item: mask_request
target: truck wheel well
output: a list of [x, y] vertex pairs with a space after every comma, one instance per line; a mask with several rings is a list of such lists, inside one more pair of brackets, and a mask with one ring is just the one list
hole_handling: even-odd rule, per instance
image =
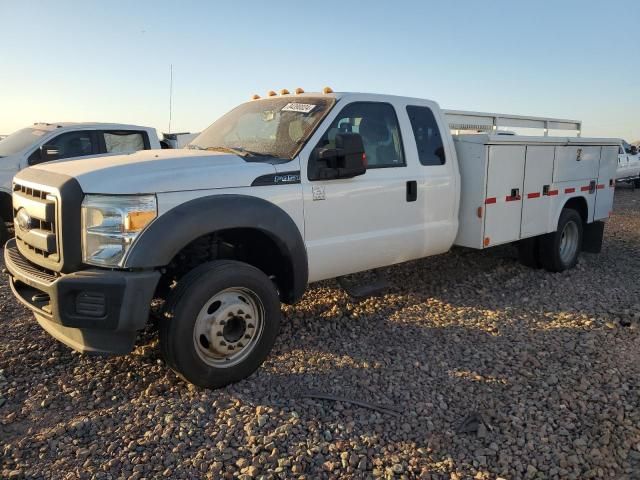
[[569, 208], [574, 210], [578, 212], [584, 224], [588, 223], [588, 206], [586, 200], [582, 197], [575, 197], [568, 200], [565, 204], [563, 208]]
[[172, 284], [198, 266], [206, 262], [223, 259], [242, 261], [259, 269], [272, 278], [278, 289], [281, 300], [285, 302], [294, 287], [293, 280], [292, 262], [278, 245], [276, 241], [263, 231], [252, 228], [233, 228], [204, 235], [192, 241], [178, 252], [166, 268], [158, 287], [157, 296], [164, 298]]
[[0, 192], [0, 216], [4, 222], [9, 222], [13, 219], [12, 200], [12, 196], [5, 192]]

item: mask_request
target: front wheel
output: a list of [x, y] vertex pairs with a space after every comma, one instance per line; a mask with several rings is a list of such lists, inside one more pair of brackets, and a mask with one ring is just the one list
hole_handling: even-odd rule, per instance
[[162, 352], [166, 362], [177, 374], [190, 383], [207, 388], [218, 388], [245, 378], [255, 371], [262, 363], [272, 348], [278, 333], [281, 313], [278, 295], [275, 287], [269, 278], [257, 268], [241, 262], [224, 260], [211, 262], [200, 266], [183, 277], [170, 295], [160, 327], [160, 339]]
[[582, 248], [583, 229], [582, 218], [578, 212], [569, 208], [562, 210], [556, 231], [540, 237], [540, 261], [545, 269], [552, 272], [561, 272], [567, 269], [573, 268], [577, 263], [580, 252]]

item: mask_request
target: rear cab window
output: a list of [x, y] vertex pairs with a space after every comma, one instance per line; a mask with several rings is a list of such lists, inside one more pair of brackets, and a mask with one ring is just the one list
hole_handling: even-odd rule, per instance
[[143, 131], [115, 130], [100, 132], [104, 142], [104, 151], [107, 153], [129, 153], [141, 150], [150, 149], [150, 144], [148, 134]]
[[413, 132], [419, 157], [420, 163], [425, 166], [431, 166], [444, 165], [446, 160], [442, 137], [434, 115], [430, 108], [421, 106], [407, 106], [406, 109], [409, 117]]

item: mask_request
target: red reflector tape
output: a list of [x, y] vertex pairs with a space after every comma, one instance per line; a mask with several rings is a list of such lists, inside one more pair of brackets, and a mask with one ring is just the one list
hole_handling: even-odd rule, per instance
[[590, 191], [590, 186], [582, 186], [580, 190], [583, 191]]
[[595, 187], [598, 189], [604, 189], [605, 185], [603, 184], [599, 184]]
[[557, 189], [555, 190], [549, 190], [548, 193], [549, 196], [554, 196], [558, 195], [559, 191]]
[[534, 193], [529, 193], [527, 194], [527, 198], [531, 199], [534, 198], [539, 198], [541, 196], [539, 192], [532, 192]]
[[565, 194], [573, 193], [577, 190], [574, 188], [565, 188]]
[[515, 195], [517, 196], [507, 196], [505, 197], [505, 201], [509, 202], [512, 201], [517, 201], [521, 200], [521, 196], [519, 195]]
[[495, 204], [497, 200], [496, 197], [490, 197], [485, 200], [485, 204]]

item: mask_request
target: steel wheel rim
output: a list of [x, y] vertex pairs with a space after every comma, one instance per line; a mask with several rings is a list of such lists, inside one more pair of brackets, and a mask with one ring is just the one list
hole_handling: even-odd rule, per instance
[[573, 259], [578, 248], [579, 233], [577, 224], [571, 220], [565, 225], [561, 234], [560, 247], [560, 258], [565, 265], [570, 263]]
[[204, 305], [197, 316], [193, 331], [193, 337], [194, 347], [200, 359], [209, 365], [218, 368], [227, 368], [236, 365], [244, 360], [252, 353], [261, 337], [264, 329], [265, 310], [260, 298], [250, 289], [239, 287], [233, 287], [221, 291], [212, 296]]

